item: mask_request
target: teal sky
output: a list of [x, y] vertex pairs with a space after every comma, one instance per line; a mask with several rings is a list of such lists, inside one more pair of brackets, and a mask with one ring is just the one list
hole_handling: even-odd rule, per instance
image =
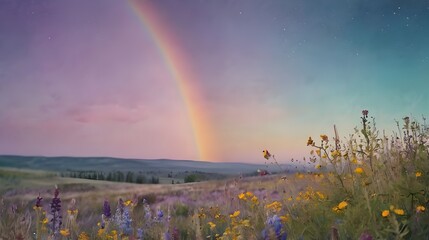
[[141, 158], [161, 158], [248, 162], [263, 162], [261, 152], [265, 147], [275, 154], [280, 162], [286, 163], [292, 158], [301, 158], [307, 155], [306, 138], [323, 134], [332, 135], [334, 123], [342, 136], [347, 136], [359, 122], [361, 111], [367, 108], [380, 127], [389, 133], [396, 127], [394, 120], [411, 115], [420, 120], [422, 115], [429, 116], [429, 0], [410, 1], [382, 0], [378, 1], [342, 0], [312, 1], [308, 0], [270, 1], [241, 0], [237, 1], [171, 0], [147, 1], [157, 12], [165, 24], [164, 29], [175, 38], [175, 47], [186, 53], [186, 58], [200, 87], [205, 114], [209, 116], [214, 142], [212, 147], [217, 153], [215, 159], [200, 159], [183, 101], [154, 40], [126, 1], [98, 0], [56, 1], [52, 0], [30, 1], [0, 1], [0, 154], [91, 156], [107, 156]]

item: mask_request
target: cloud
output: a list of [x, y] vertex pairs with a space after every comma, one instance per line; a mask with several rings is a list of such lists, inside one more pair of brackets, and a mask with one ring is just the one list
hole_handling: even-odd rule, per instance
[[75, 121], [82, 123], [114, 123], [112, 122], [121, 123], [125, 123], [130, 124], [139, 122], [144, 120], [148, 115], [146, 110], [143, 106], [131, 107], [127, 107], [122, 105], [112, 104], [107, 105], [97, 105], [74, 108], [68, 111], [67, 114], [70, 117]]

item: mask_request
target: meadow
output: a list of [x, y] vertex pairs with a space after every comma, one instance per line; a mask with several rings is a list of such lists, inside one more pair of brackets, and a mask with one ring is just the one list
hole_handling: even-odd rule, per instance
[[[2, 181], [0, 209], [0, 239], [198, 239], [359, 239], [363, 240], [378, 239], [429, 239], [429, 215], [427, 210], [429, 199], [429, 142], [429, 132], [424, 119], [422, 123], [408, 117], [397, 123], [398, 131], [392, 136], [382, 135], [365, 109], [359, 120], [359, 126], [346, 137], [341, 138], [334, 133], [330, 137], [324, 133], [308, 138], [307, 144], [310, 156], [305, 164], [314, 166], [311, 171], [292, 173], [280, 173], [272, 175], [232, 178], [193, 183], [144, 185], [59, 177], [49, 172], [27, 171], [13, 168], [0, 170]], [[262, 155], [268, 163], [278, 164], [276, 158], [268, 150], [264, 150]], [[11, 192], [14, 185], [20, 187]]]

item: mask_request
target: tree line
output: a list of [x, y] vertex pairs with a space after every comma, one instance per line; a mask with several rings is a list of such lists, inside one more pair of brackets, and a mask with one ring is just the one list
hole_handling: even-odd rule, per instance
[[104, 172], [100, 171], [89, 170], [85, 171], [75, 171], [61, 172], [61, 177], [65, 177], [78, 178], [94, 180], [102, 180], [116, 182], [124, 182], [142, 184], [159, 184], [159, 177], [153, 176], [147, 176], [140, 172], [137, 173], [129, 171], [124, 173], [125, 172], [117, 171]]

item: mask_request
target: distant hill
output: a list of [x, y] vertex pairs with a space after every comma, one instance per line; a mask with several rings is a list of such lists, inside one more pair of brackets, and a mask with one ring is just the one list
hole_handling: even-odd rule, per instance
[[[27, 169], [51, 171], [63, 172], [70, 171], [86, 171], [91, 170], [108, 172], [113, 171], [152, 172], [156, 173], [175, 172], [196, 172], [213, 173], [229, 175], [243, 174], [255, 172], [258, 169], [267, 169], [266, 164], [232, 163], [209, 162], [185, 160], [157, 159], [129, 159], [106, 157], [55, 157], [33, 156], [0, 155], [0, 167], [6, 167], [22, 169]], [[280, 171], [274, 166], [268, 166], [268, 171]], [[285, 170], [293, 167], [283, 166]]]

